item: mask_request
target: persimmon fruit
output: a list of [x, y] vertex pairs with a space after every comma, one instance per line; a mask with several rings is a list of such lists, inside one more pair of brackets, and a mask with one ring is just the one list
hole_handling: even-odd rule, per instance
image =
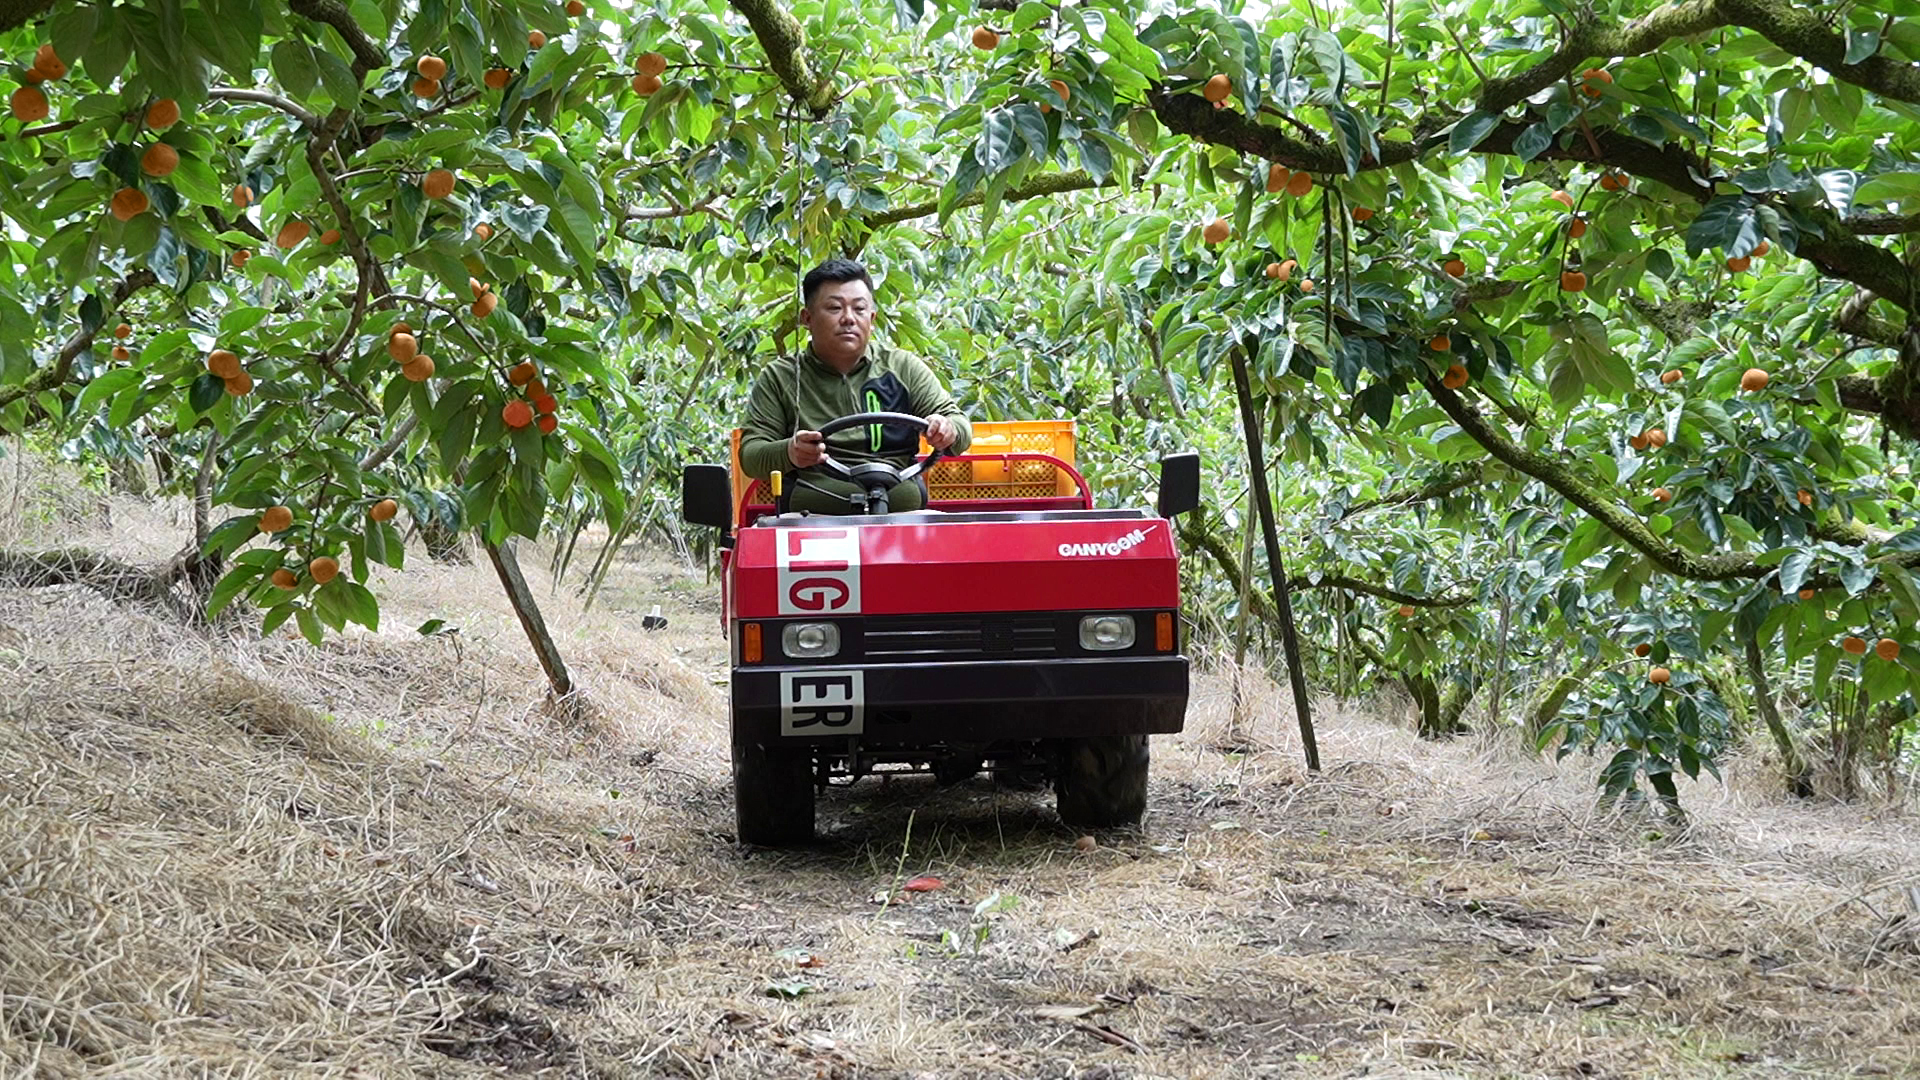
[[158, 142], [148, 148], [141, 157], [141, 168], [145, 174], [158, 178], [169, 176], [177, 169], [180, 159], [177, 150], [166, 143]]
[[116, 191], [110, 202], [110, 211], [116, 219], [126, 222], [150, 209], [150, 200], [144, 192], [137, 188], [124, 187]]

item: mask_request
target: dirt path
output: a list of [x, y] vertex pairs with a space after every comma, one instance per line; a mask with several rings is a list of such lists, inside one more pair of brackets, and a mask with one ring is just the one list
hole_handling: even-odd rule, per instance
[[[0, 1065], [37, 1075], [149, 1075], [223, 1068], [240, 1075], [486, 1075], [754, 1077], [1743, 1076], [1920, 1075], [1920, 952], [1890, 916], [1888, 883], [1914, 871], [1915, 823], [1883, 809], [1782, 807], [1736, 787], [1689, 790], [1696, 826], [1686, 834], [1594, 812], [1589, 776], [1466, 745], [1427, 745], [1369, 718], [1329, 708], [1321, 731], [1328, 772], [1302, 777], [1275, 689], [1260, 686], [1256, 754], [1210, 751], [1226, 694], [1217, 679], [1203, 683], [1187, 735], [1158, 741], [1150, 820], [1079, 849], [1043, 794], [872, 780], [821, 797], [823, 840], [802, 852], [745, 851], [733, 843], [715, 601], [704, 580], [668, 566], [623, 566], [594, 613], [544, 591], [562, 645], [601, 713], [594, 726], [570, 728], [543, 708], [521, 644], [477, 568], [421, 568], [385, 581], [393, 630], [309, 648], [293, 641], [185, 643], [152, 618], [70, 594], [0, 594], [0, 680], [34, 691], [0, 703]], [[445, 616], [461, 633], [421, 640], [410, 627]], [[659, 634], [635, 629], [654, 602], [671, 620]], [[940, 879], [937, 891], [898, 891], [919, 874]]]

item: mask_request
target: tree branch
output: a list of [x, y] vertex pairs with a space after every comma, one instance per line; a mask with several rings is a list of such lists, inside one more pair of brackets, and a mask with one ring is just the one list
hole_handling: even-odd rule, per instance
[[1715, 0], [1714, 7], [1727, 22], [1755, 31], [1780, 48], [1826, 70], [1834, 76], [1885, 97], [1920, 105], [1920, 65], [1902, 63], [1876, 53], [1853, 65], [1845, 62], [1847, 43], [1843, 35], [1829, 27], [1830, 12], [1804, 9], [1778, 0]]
[[[373, 70], [386, 66], [389, 61], [386, 51], [369, 37], [353, 18], [347, 5], [338, 0], [288, 0], [289, 10], [310, 20], [328, 25], [337, 31], [354, 56], [352, 68], [357, 81]], [[343, 108], [350, 103], [339, 103]]]
[[369, 452], [359, 463], [359, 468], [363, 471], [371, 470], [386, 462], [405, 443], [417, 426], [420, 418], [418, 413], [411, 413], [399, 424], [382, 444]]
[[156, 283], [157, 278], [150, 269], [142, 268], [132, 273], [115, 285], [108, 303], [104, 305], [101, 324], [93, 329], [82, 328], [74, 333], [56, 354], [53, 365], [35, 372], [17, 385], [0, 388], [0, 409], [16, 401], [61, 386], [69, 379], [75, 358], [90, 349], [100, 327], [109, 325], [111, 317], [132, 293]]
[[[1421, 380], [1429, 393], [1455, 423], [1495, 458], [1525, 474], [1540, 480], [1666, 571], [1688, 579], [1706, 581], [1761, 580], [1774, 574], [1773, 566], [1758, 564], [1751, 556], [1739, 554], [1699, 555], [1664, 544], [1630, 508], [1597, 490], [1558, 457], [1523, 447], [1491, 424], [1472, 405], [1430, 375]], [[1819, 589], [1838, 587], [1842, 584], [1836, 574], [1821, 574], [1807, 580], [1804, 586]], [[1908, 567], [1920, 566], [1920, 552], [1896, 555], [1889, 562]]]
[[[1068, 172], [1044, 174], [1030, 179], [1019, 187], [1008, 190], [1002, 197], [1003, 202], [1012, 202], [1073, 191], [1115, 186], [1118, 179], [1111, 176], [1103, 181], [1097, 181], [1083, 169]], [[870, 229], [877, 229], [900, 222], [933, 215], [939, 211], [938, 199], [887, 210], [864, 218], [863, 223]], [[980, 205], [984, 200], [984, 193], [977, 190], [954, 202], [955, 209]]]
[[1367, 511], [1383, 507], [1398, 506], [1441, 498], [1454, 492], [1480, 483], [1484, 479], [1481, 467], [1476, 463], [1468, 466], [1457, 473], [1432, 480], [1416, 488], [1403, 489], [1377, 498], [1365, 500], [1347, 505], [1337, 520], [1346, 520]]
[[0, 31], [9, 31], [20, 27], [53, 7], [60, 0], [0, 0]]
[[321, 122], [318, 116], [298, 103], [277, 94], [262, 90], [233, 87], [215, 87], [208, 90], [208, 97], [217, 100], [239, 101], [267, 105], [280, 110], [293, 117], [309, 130], [317, 129]]
[[1316, 577], [1295, 575], [1288, 580], [1292, 588], [1337, 588], [1372, 596], [1408, 606], [1438, 608], [1465, 606], [1473, 601], [1472, 595], [1455, 594], [1432, 597], [1418, 596], [1344, 575], [1336, 574], [1320, 574]]
[[728, 0], [732, 7], [745, 17], [767, 55], [770, 66], [793, 101], [817, 120], [825, 117], [830, 110], [833, 99], [830, 81], [814, 72], [807, 58], [804, 29], [794, 17], [774, 0]]
[[1920, 213], [1904, 214], [1865, 211], [1851, 214], [1846, 220], [1846, 226], [1856, 235], [1890, 235], [1920, 232]]

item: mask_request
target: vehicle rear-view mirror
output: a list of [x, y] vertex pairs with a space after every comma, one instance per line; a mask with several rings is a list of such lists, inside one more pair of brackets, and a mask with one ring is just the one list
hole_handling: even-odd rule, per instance
[[1200, 456], [1196, 451], [1170, 455], [1162, 459], [1157, 506], [1157, 512], [1161, 517], [1170, 518], [1198, 508], [1200, 495]]
[[732, 503], [729, 473], [727, 467], [715, 464], [691, 464], [683, 467], [682, 486], [682, 517], [689, 523], [727, 529], [732, 523]]

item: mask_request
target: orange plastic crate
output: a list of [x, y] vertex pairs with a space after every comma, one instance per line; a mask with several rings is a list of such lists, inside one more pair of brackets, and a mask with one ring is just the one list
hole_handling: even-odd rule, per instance
[[[1002, 461], [984, 460], [976, 461], [941, 461], [928, 474], [929, 493], [933, 499], [979, 499], [1069, 496], [1079, 494], [1073, 476], [1050, 462], [1029, 460]], [[1014, 453], [1049, 454], [1070, 466], [1075, 463], [1075, 422], [1071, 420], [1038, 421], [985, 421], [973, 423], [973, 440], [966, 454], [986, 456]], [[921, 453], [930, 449], [922, 439]]]

